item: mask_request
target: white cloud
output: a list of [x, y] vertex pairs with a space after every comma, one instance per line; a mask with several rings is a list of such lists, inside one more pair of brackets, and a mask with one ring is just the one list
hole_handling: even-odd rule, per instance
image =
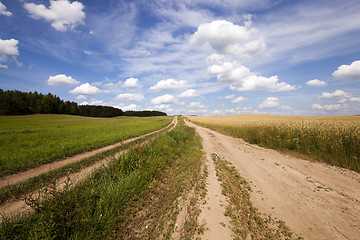
[[327, 92], [323, 92], [321, 96], [319, 97], [322, 98], [326, 99], [333, 98], [349, 98], [353, 96], [349, 93], [345, 92], [342, 90], [337, 90], [332, 93]]
[[224, 115], [224, 112], [220, 110], [215, 110], [210, 113], [213, 115]]
[[208, 61], [206, 62], [213, 63], [217, 63], [223, 61], [225, 58], [225, 56], [220, 54], [213, 54], [209, 56], [208, 56], [206, 60]]
[[270, 97], [268, 98], [262, 102], [259, 106], [259, 108], [275, 108], [279, 106], [280, 104], [278, 100], [279, 99], [274, 97]]
[[192, 110], [188, 110], [187, 113], [190, 114], [204, 114], [208, 113], [208, 110], [204, 109], [190, 109]]
[[344, 107], [344, 105], [338, 104], [323, 105], [317, 104], [313, 104], [312, 107], [312, 109], [317, 110], [338, 110]]
[[49, 8], [42, 4], [38, 5], [34, 3], [25, 3], [24, 7], [30, 14], [30, 16], [36, 19], [43, 19], [51, 23], [52, 27], [59, 31], [67, 31], [68, 28], [73, 29], [79, 24], [84, 24], [85, 12], [83, 12], [84, 5], [81, 2], [75, 1], [71, 3], [67, 0], [50, 0], [50, 4]]
[[279, 82], [278, 76], [271, 76], [270, 78], [259, 76], [252, 72], [247, 68], [239, 63], [235, 61], [231, 62], [220, 62], [209, 67], [207, 72], [212, 75], [217, 75], [217, 79], [221, 82], [226, 82], [230, 83], [230, 89], [234, 91], [242, 91], [261, 90], [265, 90], [275, 92], [295, 90], [297, 88], [284, 82]]
[[8, 60], [8, 56], [18, 56], [19, 54], [17, 43], [18, 45], [19, 41], [18, 40], [12, 39], [4, 40], [0, 39], [0, 61], [2, 61], [3, 62]]
[[86, 83], [79, 86], [74, 89], [69, 91], [71, 94], [78, 95], [95, 95], [100, 93], [103, 91], [98, 88], [89, 84], [90, 83]]
[[356, 97], [351, 97], [349, 100], [349, 101], [354, 102], [360, 102], [360, 98]]
[[151, 101], [152, 104], [156, 105], [167, 104], [176, 103], [177, 101], [177, 100], [174, 96], [169, 94], [164, 94], [166, 95], [159, 96], [155, 98], [154, 97]]
[[3, 64], [0, 64], [0, 68], [8, 69], [8, 66]]
[[278, 76], [272, 76], [269, 78], [264, 77], [260, 76], [252, 75], [238, 81], [234, 82], [230, 85], [230, 89], [234, 91], [242, 91], [261, 90], [265, 90], [273, 92], [288, 91], [294, 90], [297, 88], [294, 86], [292, 86], [284, 82], [282, 82], [278, 83]]
[[281, 106], [282, 111], [283, 110], [287, 110], [288, 111], [293, 109], [289, 106]]
[[232, 94], [230, 95], [228, 95], [224, 97], [224, 98], [229, 100], [234, 98], [236, 96]]
[[92, 100], [91, 98], [90, 105], [102, 105], [105, 103], [101, 100], [98, 100], [93, 98]]
[[76, 97], [76, 99], [81, 100], [83, 100], [87, 98], [87, 96], [85, 95], [80, 95]]
[[241, 96], [239, 97], [238, 97], [232, 100], [231, 103], [238, 103], [246, 100], [248, 99]]
[[327, 84], [326, 82], [316, 79], [312, 79], [314, 80], [311, 80], [305, 83], [309, 86], [326, 86]]
[[53, 86], [69, 86], [77, 84], [81, 83], [80, 82], [74, 79], [70, 76], [66, 76], [65, 74], [61, 74], [54, 76], [50, 76], [48, 80], [47, 79], [47, 84]]
[[125, 111], [137, 111], [141, 110], [141, 107], [135, 104], [130, 104], [130, 105], [122, 107], [122, 110]]
[[114, 98], [116, 99], [114, 100], [127, 101], [134, 101], [139, 102], [144, 100], [145, 99], [143, 95], [141, 94], [123, 93], [125, 94], [120, 94]]
[[6, 11], [6, 6], [2, 3], [0, 1], [0, 15], [10, 16], [13, 14], [9, 11]]
[[158, 83], [151, 87], [149, 89], [156, 92], [162, 92], [167, 91], [178, 90], [182, 89], [186, 87], [186, 81], [182, 80], [181, 81], [177, 81], [173, 79], [168, 79], [166, 80], [162, 80], [158, 82]]
[[138, 79], [136, 78], [128, 78], [124, 83], [122, 86], [127, 89], [138, 89], [142, 87], [143, 86], [138, 83]]
[[185, 91], [178, 96], [178, 97], [183, 98], [189, 98], [198, 96], [200, 95], [195, 92], [197, 91], [193, 89], [189, 89]]
[[85, 101], [79, 104], [80, 105], [89, 105], [89, 103]]
[[206, 107], [202, 104], [200, 103], [202, 102], [191, 102], [189, 105], [190, 108], [204, 108]]
[[209, 23], [201, 24], [198, 28], [196, 32], [191, 36], [190, 43], [198, 45], [202, 45], [206, 43], [210, 43], [211, 47], [221, 54], [231, 55], [241, 57], [249, 57], [256, 56], [260, 54], [266, 49], [266, 45], [265, 38], [262, 36], [255, 38], [252, 36], [255, 35], [256, 31], [255, 29], [247, 28], [251, 25], [244, 26], [240, 26], [225, 20], [216, 20]]
[[358, 80], [360, 80], [360, 60], [350, 63], [352, 64], [350, 65], [342, 65], [332, 74], [335, 79], [341, 79], [353, 81]]
[[162, 105], [157, 105], [153, 107], [156, 109], [162, 110], [165, 109], [169, 109], [170, 107], [170, 105], [168, 104], [160, 104]]

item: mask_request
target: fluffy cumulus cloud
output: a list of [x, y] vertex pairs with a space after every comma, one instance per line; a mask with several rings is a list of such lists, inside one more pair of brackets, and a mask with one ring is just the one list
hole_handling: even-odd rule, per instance
[[4, 64], [0, 64], [0, 68], [8, 69], [8, 66]]
[[312, 79], [314, 80], [311, 80], [307, 82], [306, 81], [306, 85], [311, 86], [326, 86], [327, 84], [326, 82], [316, 79]]
[[2, 3], [0, 1], [0, 15], [10, 16], [13, 14], [11, 12], [6, 10], [6, 6]]
[[269, 109], [278, 107], [280, 104], [278, 98], [272, 97], [270, 97], [268, 98], [262, 102], [259, 106], [259, 108], [264, 109]]
[[101, 100], [99, 100], [92, 98], [88, 105], [104, 105], [105, 103]]
[[201, 102], [191, 102], [188, 106], [191, 108], [199, 109], [200, 108], [205, 108], [205, 105], [201, 104]]
[[155, 109], [164, 110], [165, 109], [169, 109], [170, 107], [170, 105], [168, 104], [162, 104], [154, 106]]
[[4, 40], [0, 39], [0, 61], [4, 62], [7, 61], [9, 56], [17, 56], [19, 55], [18, 46], [17, 46], [19, 42], [18, 40], [12, 39]]
[[174, 96], [169, 94], [164, 94], [166, 95], [159, 96], [155, 98], [154, 97], [151, 101], [152, 104], [156, 105], [169, 104], [176, 103], [177, 101], [177, 100]]
[[346, 92], [342, 90], [337, 90], [331, 93], [327, 92], [323, 92], [321, 96], [319, 97], [324, 99], [335, 98], [349, 98], [353, 96], [351, 94]]
[[267, 77], [259, 76], [252, 72], [247, 68], [239, 63], [235, 61], [231, 62], [219, 62], [213, 65], [208, 68], [208, 73], [212, 75], [216, 75], [218, 80], [221, 82], [226, 82], [231, 84], [229, 86], [231, 90], [236, 91], [265, 90], [275, 92], [295, 90], [297, 88], [291, 85], [284, 82], [279, 82], [278, 76], [272, 76], [268, 78]]
[[238, 97], [232, 100], [231, 103], [238, 103], [244, 101], [245, 101], [247, 100], [248, 99], [241, 96], [239, 97]]
[[103, 91], [98, 88], [89, 84], [90, 83], [86, 83], [79, 86], [74, 89], [69, 91], [71, 94], [78, 95], [95, 95], [100, 93]]
[[71, 77], [72, 76], [67, 76], [64, 74], [59, 74], [61, 75], [52, 76], [51, 75], [47, 81], [48, 86], [49, 85], [56, 86], [69, 86], [81, 83], [79, 82]]
[[135, 104], [130, 104], [130, 105], [122, 107], [121, 109], [124, 111], [137, 111], [141, 110], [141, 107]]
[[360, 80], [360, 60], [352, 62], [350, 65], [342, 65], [331, 75], [336, 79], [342, 79], [352, 81]]
[[321, 96], [319, 96], [319, 99], [323, 99], [322, 100], [327, 102], [336, 101], [336, 103], [322, 105], [318, 103], [312, 105], [312, 109], [315, 110], [325, 110], [329, 111], [336, 110], [344, 110], [349, 109], [349, 107], [353, 108], [360, 102], [360, 98], [359, 97], [355, 97], [350, 93], [346, 92], [342, 90], [336, 90], [336, 91], [329, 93], [331, 92], [323, 92]]
[[157, 92], [163, 92], [167, 91], [180, 90], [185, 88], [187, 83], [183, 80], [179, 81], [172, 79], [168, 79], [166, 80], [162, 80], [160, 81], [156, 84], [149, 88], [151, 90]]
[[189, 89], [185, 91], [178, 96], [178, 97], [183, 98], [189, 98], [199, 96], [199, 94], [197, 94], [196, 90], [192, 89]]
[[50, 22], [52, 27], [59, 31], [67, 31], [70, 27], [70, 29], [74, 29], [78, 24], [82, 24], [85, 17], [85, 12], [82, 11], [84, 7], [82, 3], [77, 1], [72, 2], [72, 3], [67, 0], [50, 0], [50, 5], [48, 9], [44, 4], [26, 3], [24, 4], [24, 8], [29, 12], [30, 16], [36, 19], [43, 19], [48, 22]]
[[345, 105], [337, 104], [322, 105], [318, 104], [313, 104], [312, 107], [312, 109], [317, 110], [338, 110], [343, 108], [344, 106]]
[[124, 82], [125, 83], [121, 86], [127, 89], [132, 89], [130, 90], [138, 89], [142, 87], [142, 85], [140, 85], [137, 78], [129, 78]]
[[360, 98], [358, 97], [352, 97], [348, 99], [350, 100], [348, 101], [353, 102], [360, 102]]
[[190, 43], [198, 45], [202, 45], [208, 42], [211, 46], [217, 53], [241, 57], [249, 57], [256, 56], [260, 54], [266, 49], [266, 44], [264, 36], [255, 36], [257, 31], [251, 28], [250, 20], [245, 26], [240, 26], [228, 21], [224, 20], [216, 20], [209, 23], [205, 23], [200, 25], [195, 33], [191, 36]]
[[228, 95], [223, 98], [227, 99], [232, 99], [236, 96], [232, 94], [230, 95]]
[[116, 99], [114, 100], [126, 101], [130, 101], [128, 102], [134, 101], [139, 102], [144, 100], [145, 99], [143, 95], [141, 94], [123, 93], [125, 94], [120, 94], [114, 98]]

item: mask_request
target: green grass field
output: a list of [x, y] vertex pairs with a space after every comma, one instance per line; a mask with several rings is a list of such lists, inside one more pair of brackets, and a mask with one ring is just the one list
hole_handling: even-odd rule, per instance
[[129, 138], [159, 129], [168, 125], [172, 119], [171, 117], [149, 117], [145, 118], [135, 117], [95, 118], [66, 115], [52, 115], [47, 115], [6, 116], [0, 116], [0, 176], [17, 172], [62, 158], [110, 144]]
[[[201, 150], [201, 140], [195, 133], [194, 129], [184, 126], [181, 119], [179, 125], [173, 130], [152, 140], [145, 145], [133, 149], [118, 159], [114, 159], [108, 167], [98, 169], [85, 181], [65, 191], [59, 191], [55, 188], [43, 188], [48, 190], [46, 197], [29, 201], [36, 212], [24, 218], [7, 218], [0, 224], [0, 239], [128, 239], [169, 239], [171, 234], [174, 230], [176, 217], [179, 212], [176, 199], [180, 196], [194, 188], [194, 196], [201, 193], [205, 186], [201, 169], [204, 155]], [[196, 232], [196, 217], [200, 210], [193, 207], [189, 211], [197, 210], [192, 214], [193, 218], [185, 221], [186, 231], [182, 233], [181, 239], [191, 239]]]

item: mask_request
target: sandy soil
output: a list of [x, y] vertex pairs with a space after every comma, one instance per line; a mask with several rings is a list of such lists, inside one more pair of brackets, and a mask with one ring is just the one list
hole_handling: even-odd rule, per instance
[[201, 205], [201, 213], [198, 220], [200, 226], [205, 224], [205, 230], [203, 235], [201, 235], [201, 239], [209, 239], [207, 240], [215, 239], [234, 239], [231, 237], [232, 233], [230, 222], [230, 218], [224, 215], [226, 208], [227, 203], [227, 199], [222, 193], [222, 188], [220, 183], [216, 175], [215, 165], [212, 159], [211, 155], [213, 152], [213, 147], [209, 139], [209, 135], [200, 135], [203, 139], [203, 150], [206, 154], [206, 163], [208, 172], [208, 176], [206, 180], [207, 186], [207, 192], [206, 201], [205, 205]]
[[[57, 166], [57, 168], [73, 162], [78, 161], [86, 157], [92, 156], [100, 152], [112, 149], [123, 144], [135, 141], [135, 140], [151, 135], [171, 126], [167, 131], [169, 131], [176, 127], [177, 123], [177, 117], [174, 118], [171, 124], [164, 128], [156, 131], [123, 141], [106, 147], [81, 154], [80, 154], [68, 159], [70, 159], [66, 164], [62, 163], [60, 165], [62, 166], [57, 165], [58, 162], [52, 163]], [[123, 154], [127, 153], [127, 150], [123, 150], [116, 153], [115, 156], [106, 158], [97, 162], [94, 164], [83, 169], [79, 172], [73, 173], [69, 175], [71, 183], [75, 184], [80, 181], [87, 177], [92, 171], [102, 166], [106, 166], [114, 157], [117, 158]], [[16, 215], [30, 212], [31, 208], [22, 200], [17, 200], [13, 201], [8, 201], [0, 205], [0, 212], [6, 216], [12, 215]], [[23, 173], [22, 177], [22, 181], [27, 179], [36, 175], [32, 175], [37, 171], [28, 171]], [[64, 184], [67, 180], [67, 176], [60, 178], [57, 182], [57, 188], [60, 189], [64, 186]], [[38, 171], [43, 171], [40, 174], [55, 168], [54, 166], [50, 167], [49, 166], [42, 168], [40, 166]], [[2, 215], [0, 215], [0, 223], [2, 220]], [[139, 145], [146, 144], [146, 141]], [[37, 194], [35, 192], [30, 194]], [[66, 159], [61, 162], [67, 161]], [[78, 157], [81, 155], [83, 157]], [[50, 163], [46, 165], [51, 165]]]
[[[295, 233], [307, 239], [360, 239], [360, 174], [352, 171], [320, 163], [316, 163], [285, 155], [276, 151], [262, 148], [255, 145], [251, 145], [240, 139], [233, 138], [199, 126], [189, 123], [189, 125], [196, 128], [196, 130], [203, 139], [204, 149], [207, 154], [215, 153], [225, 158], [233, 164], [239, 172], [251, 185], [253, 190], [251, 200], [261, 213], [270, 215], [274, 218], [283, 220]], [[219, 193], [211, 195], [211, 191], [218, 192], [216, 184], [217, 180], [210, 159], [208, 163], [209, 171], [209, 186], [208, 202], [214, 204], [215, 208], [210, 207], [209, 212], [205, 208], [201, 216], [208, 224], [209, 229], [205, 233], [208, 239], [231, 239], [227, 231], [219, 228], [215, 222], [213, 226], [212, 221], [219, 222], [220, 215], [225, 210], [219, 208], [220, 203], [225, 201], [219, 199]], [[214, 235], [221, 233], [221, 238], [216, 238]]]

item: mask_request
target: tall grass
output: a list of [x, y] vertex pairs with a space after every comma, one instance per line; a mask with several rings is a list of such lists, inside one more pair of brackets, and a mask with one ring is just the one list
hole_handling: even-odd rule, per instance
[[151, 117], [147, 118], [133, 117], [99, 118], [95, 118], [65, 115], [52, 115], [11, 116], [0, 116], [0, 176], [17, 172], [75, 154], [103, 146], [164, 127], [171, 122], [171, 117]]
[[255, 115], [239, 115], [237, 116], [209, 117], [188, 117], [191, 121], [212, 129], [232, 136], [241, 138], [250, 143], [275, 149], [298, 152], [324, 162], [334, 165], [354, 170], [360, 172], [360, 116], [315, 117], [293, 117], [277, 116]]
[[[162, 173], [178, 159], [187, 158], [194, 153], [198, 156], [202, 145], [197, 137], [195, 139], [194, 130], [180, 125], [172, 131], [157, 138], [146, 145], [132, 150], [125, 155], [114, 161], [108, 167], [97, 170], [88, 180], [66, 191], [59, 191], [52, 186], [44, 190], [47, 194], [44, 200], [36, 199], [29, 202], [37, 212], [27, 217], [16, 219], [5, 219], [1, 225], [0, 234], [0, 239], [26, 239], [30, 238], [43, 239], [94, 239], [107, 238], [115, 233], [120, 223], [129, 217], [127, 207], [132, 201], [148, 191], [154, 181], [162, 176]], [[196, 164], [191, 166], [189, 161], [186, 169], [194, 168]], [[167, 193], [172, 194], [173, 190]]]

